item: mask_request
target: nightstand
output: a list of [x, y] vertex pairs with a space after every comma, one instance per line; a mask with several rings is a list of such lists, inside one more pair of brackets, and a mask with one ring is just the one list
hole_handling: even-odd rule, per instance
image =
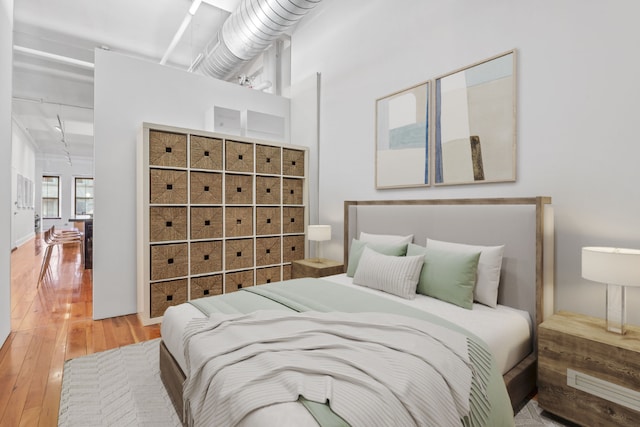
[[344, 271], [344, 267], [343, 263], [331, 260], [320, 258], [322, 259], [307, 259], [292, 261], [291, 278], [293, 279], [307, 277], [311, 277], [318, 278], [343, 273]]
[[566, 419], [582, 425], [597, 426], [636, 426], [640, 424], [640, 328], [630, 326], [626, 335], [622, 336], [607, 332], [605, 328], [605, 320], [567, 312], [559, 312], [540, 324], [538, 330], [538, 403], [541, 408]]

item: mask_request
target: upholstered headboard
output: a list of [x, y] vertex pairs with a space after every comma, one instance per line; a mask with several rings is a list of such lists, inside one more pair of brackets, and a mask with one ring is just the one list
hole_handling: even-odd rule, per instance
[[536, 326], [553, 313], [554, 244], [553, 229], [553, 215], [550, 197], [534, 197], [530, 198], [465, 199], [351, 201], [344, 202], [344, 261], [347, 266], [350, 243], [363, 231], [368, 233], [414, 235], [414, 243], [424, 247], [427, 238], [452, 242], [483, 245], [505, 245], [499, 292], [499, 303], [528, 311]]

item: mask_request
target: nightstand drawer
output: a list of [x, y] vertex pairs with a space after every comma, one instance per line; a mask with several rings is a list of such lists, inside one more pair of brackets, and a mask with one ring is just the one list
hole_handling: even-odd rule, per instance
[[344, 272], [344, 265], [340, 262], [324, 259], [306, 259], [302, 260], [291, 261], [291, 278], [293, 279], [307, 277], [312, 277], [316, 278], [325, 277], [331, 275], [340, 274]]
[[543, 409], [579, 424], [594, 426], [637, 426], [640, 421], [640, 403], [635, 402], [640, 391], [640, 331], [636, 328], [631, 328], [627, 335], [621, 336], [607, 332], [604, 320], [570, 313], [558, 313], [539, 326], [538, 341], [538, 403]]

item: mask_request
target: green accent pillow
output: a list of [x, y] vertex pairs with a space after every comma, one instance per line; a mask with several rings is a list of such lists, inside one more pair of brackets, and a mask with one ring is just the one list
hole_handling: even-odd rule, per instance
[[470, 253], [462, 253], [448, 250], [424, 247], [409, 243], [407, 251], [408, 256], [424, 254], [424, 263], [416, 291], [421, 294], [433, 297], [459, 306], [470, 310], [473, 305], [473, 292], [476, 279], [478, 262], [481, 251]]
[[353, 239], [351, 244], [346, 275], [349, 277], [353, 277], [365, 247], [368, 247], [378, 253], [391, 256], [405, 256], [407, 251], [407, 244], [387, 244], [369, 243], [354, 239]]

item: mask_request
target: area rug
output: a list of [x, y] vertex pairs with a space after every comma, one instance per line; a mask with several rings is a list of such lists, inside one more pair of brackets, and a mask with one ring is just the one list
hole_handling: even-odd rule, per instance
[[[160, 379], [158, 365], [160, 338], [103, 352], [76, 358], [65, 362], [58, 422], [59, 427], [122, 426], [136, 426], [175, 427], [182, 426], [179, 419]], [[517, 427], [552, 427], [564, 425], [546, 417], [535, 401], [531, 400], [516, 415], [515, 422]]]
[[67, 427], [112, 426], [182, 426], [159, 376], [159, 338], [103, 352], [76, 358], [65, 362], [63, 376], [58, 425]]

